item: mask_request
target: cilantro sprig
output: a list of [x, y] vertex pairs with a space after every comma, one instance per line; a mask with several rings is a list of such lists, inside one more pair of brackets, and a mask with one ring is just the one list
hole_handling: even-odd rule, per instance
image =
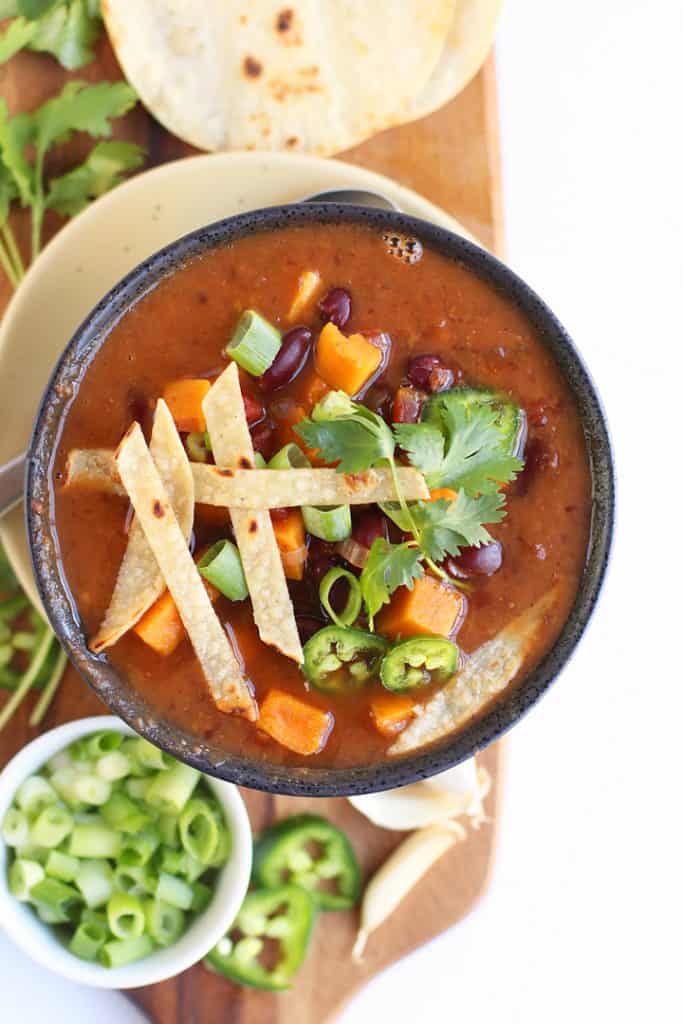
[[[436, 576], [447, 578], [438, 564], [448, 556], [457, 556], [464, 547], [488, 543], [493, 539], [485, 525], [500, 522], [505, 516], [505, 498], [499, 489], [516, 475], [524, 463], [513, 454], [524, 418], [517, 406], [492, 392], [457, 387], [433, 397], [420, 424], [395, 424], [392, 429], [382, 418], [341, 392], [331, 392], [313, 409], [312, 416], [294, 427], [308, 448], [318, 449], [326, 462], [336, 463], [339, 472], [360, 472], [382, 465], [390, 466], [398, 500], [381, 505], [383, 511], [410, 538], [397, 545], [382, 539], [374, 540], [360, 578], [361, 590], [371, 629], [374, 617], [399, 586], [413, 587], [414, 580], [423, 577], [426, 565]], [[413, 465], [423, 472], [430, 488], [447, 487], [457, 492], [456, 500], [405, 502], [396, 471], [396, 450], [399, 445]]]
[[0, 0], [0, 18], [14, 18], [0, 36], [0, 64], [4, 63], [22, 49], [48, 53], [55, 57], [63, 67], [69, 70], [81, 68], [94, 58], [93, 48], [100, 36], [102, 29], [99, 0]]
[[50, 99], [32, 113], [22, 113], [10, 118], [5, 101], [0, 98], [0, 263], [15, 288], [23, 276], [25, 268], [8, 220], [11, 202], [16, 199], [31, 210], [31, 255], [34, 260], [41, 248], [43, 223], [46, 210], [51, 207], [67, 217], [75, 215], [89, 202], [119, 182], [125, 173], [140, 166], [144, 155], [142, 148], [132, 143], [113, 141], [96, 144], [82, 164], [65, 174], [45, 181], [44, 170], [46, 154], [55, 145], [67, 142], [77, 130], [98, 138], [109, 137], [112, 132], [112, 120], [125, 114], [138, 100], [135, 92], [126, 82], [87, 84], [79, 80], [67, 83], [60, 94]]

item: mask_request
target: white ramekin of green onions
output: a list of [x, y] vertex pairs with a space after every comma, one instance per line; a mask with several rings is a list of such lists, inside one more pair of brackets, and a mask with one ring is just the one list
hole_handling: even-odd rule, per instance
[[150, 984], [171, 977], [200, 960], [228, 930], [246, 895], [251, 868], [252, 840], [248, 816], [235, 786], [206, 776], [177, 761], [139, 737], [116, 717], [93, 717], [69, 723], [45, 733], [21, 750], [0, 774], [0, 922], [10, 937], [37, 962], [68, 978], [101, 988], [126, 988]]

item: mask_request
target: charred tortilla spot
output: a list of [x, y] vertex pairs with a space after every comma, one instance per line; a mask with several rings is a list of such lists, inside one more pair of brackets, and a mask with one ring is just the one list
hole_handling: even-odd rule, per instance
[[295, 148], [299, 143], [299, 139], [295, 136], [291, 136], [286, 140], [286, 144], [287, 148]]
[[153, 502], [153, 511], [154, 515], [158, 518], [162, 518], [165, 514], [161, 501], [160, 502], [158, 499]]
[[244, 60], [243, 65], [244, 72], [246, 77], [255, 78], [259, 77], [261, 75], [263, 68], [262, 63], [251, 56], [247, 56]]
[[248, 469], [253, 468], [252, 463], [249, 458], [245, 456], [241, 456], [238, 461], [240, 468], [244, 469]]
[[234, 475], [234, 471], [229, 468], [217, 468], [218, 475], [223, 476], [231, 479]]
[[294, 16], [294, 12], [292, 8], [286, 8], [279, 12], [276, 18], [276, 30], [281, 33], [287, 32], [291, 27]]
[[250, 520], [248, 527], [249, 533], [253, 533], [257, 532], [258, 528], [258, 525], [256, 520]]

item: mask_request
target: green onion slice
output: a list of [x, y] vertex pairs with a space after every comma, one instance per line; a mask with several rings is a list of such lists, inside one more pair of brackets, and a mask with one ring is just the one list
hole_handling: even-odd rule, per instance
[[200, 463], [207, 463], [210, 449], [206, 444], [207, 432], [190, 432], [186, 438], [186, 446], [189, 457], [192, 461]]
[[297, 444], [291, 442], [286, 445], [277, 452], [271, 459], [268, 464], [268, 469], [283, 469], [310, 468], [311, 462]]
[[[340, 567], [336, 567], [329, 570], [323, 578], [320, 585], [320, 600], [323, 607], [337, 627], [349, 627], [354, 623], [360, 613], [362, 600], [360, 584], [357, 578], [349, 571]], [[336, 583], [342, 579], [346, 580], [349, 590], [345, 608], [340, 612], [335, 612], [331, 605], [330, 598], [331, 592]]]
[[217, 588], [221, 593], [232, 601], [240, 601], [248, 598], [248, 590], [240, 556], [236, 545], [228, 540], [222, 540], [213, 545], [206, 553], [198, 563], [198, 568], [202, 576]]
[[247, 310], [242, 313], [232, 338], [225, 349], [225, 355], [233, 359], [241, 367], [251, 375], [259, 377], [270, 367], [281, 346], [281, 333], [253, 310]]
[[335, 542], [343, 540], [351, 535], [352, 527], [350, 505], [340, 505], [329, 508], [320, 508], [313, 506], [306, 506], [302, 508], [304, 524], [308, 533], [323, 540], [330, 542]]

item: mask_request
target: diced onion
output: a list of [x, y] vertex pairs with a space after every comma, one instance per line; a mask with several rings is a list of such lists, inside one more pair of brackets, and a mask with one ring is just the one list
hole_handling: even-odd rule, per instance
[[348, 562], [361, 570], [365, 566], [369, 553], [369, 549], [359, 543], [350, 536], [336, 545], [336, 551], [340, 555]]

